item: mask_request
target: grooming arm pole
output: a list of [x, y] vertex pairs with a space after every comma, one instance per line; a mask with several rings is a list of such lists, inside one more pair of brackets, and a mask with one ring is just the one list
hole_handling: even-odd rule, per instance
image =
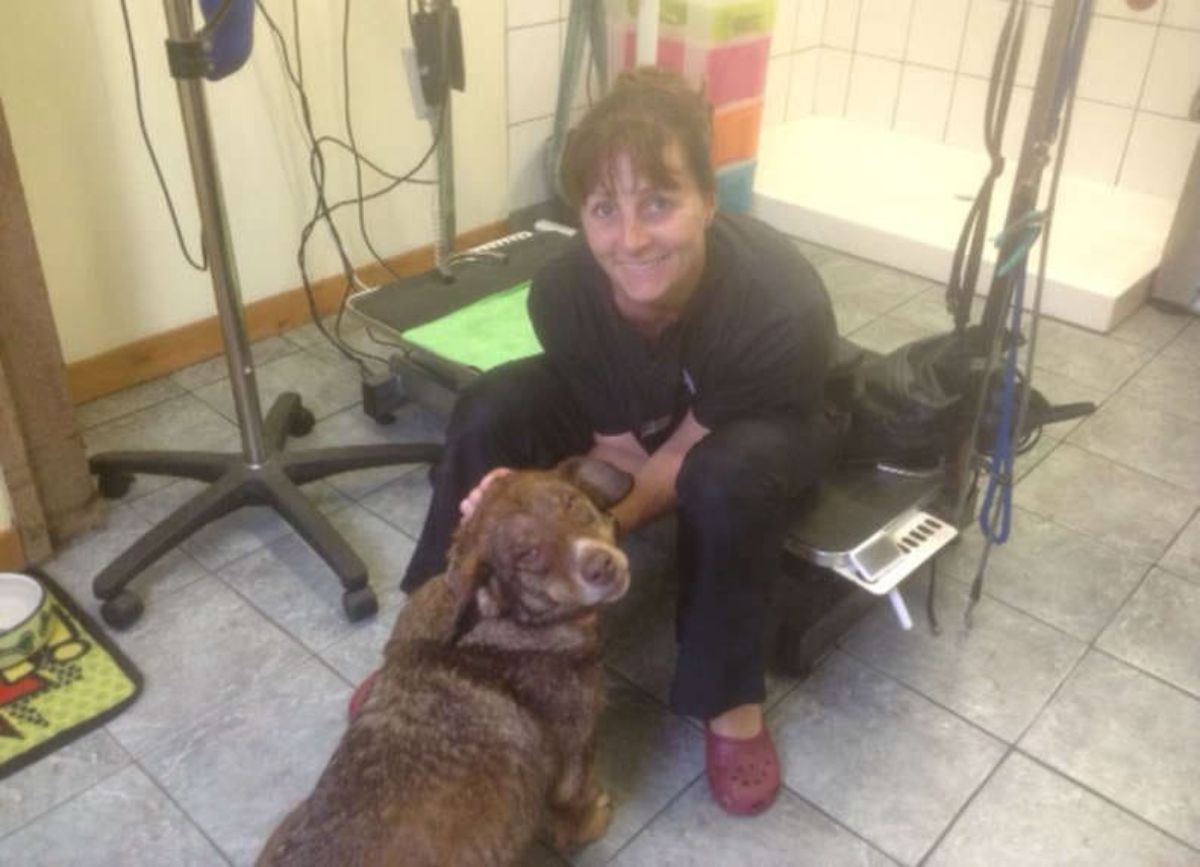
[[[260, 467], [268, 457], [263, 437], [262, 416], [252, 360], [241, 312], [241, 296], [225, 209], [202, 78], [193, 76], [183, 77], [173, 68], [201, 220], [203, 243], [207, 257], [229, 369], [233, 395], [246, 463]], [[181, 43], [195, 39], [190, 0], [163, 0], [171, 42]]]

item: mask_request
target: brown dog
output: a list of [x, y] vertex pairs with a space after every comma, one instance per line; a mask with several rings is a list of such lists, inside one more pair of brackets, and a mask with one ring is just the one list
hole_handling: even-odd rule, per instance
[[515, 864], [544, 826], [557, 847], [567, 848], [595, 840], [608, 827], [612, 805], [591, 777], [595, 725], [604, 697], [596, 608], [622, 596], [630, 582], [626, 558], [614, 544], [613, 520], [601, 512], [629, 492], [632, 477], [602, 462], [578, 457], [549, 472], [516, 472], [493, 481], [471, 517], [457, 530], [446, 572], [417, 591], [400, 613], [384, 654], [385, 662], [358, 717], [352, 722], [311, 795], [285, 819], [266, 844], [259, 866], [404, 865], [438, 867]]

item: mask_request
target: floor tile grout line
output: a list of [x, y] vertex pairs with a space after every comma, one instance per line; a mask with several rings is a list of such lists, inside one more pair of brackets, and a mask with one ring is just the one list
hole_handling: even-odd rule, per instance
[[[1067, 445], [1084, 452], [1093, 457], [1103, 460], [1123, 469], [1159, 483], [1167, 485], [1196, 502], [1200, 502], [1200, 489], [1192, 489], [1179, 484], [1179, 483], [1131, 465], [1123, 461], [1083, 445], [1078, 442], [1063, 438], [1058, 445]], [[1194, 425], [1191, 420], [1183, 419]]]
[[[236, 594], [252, 609], [299, 647], [305, 654], [323, 660], [322, 654], [337, 644], [352, 637], [359, 631], [369, 628], [369, 624], [358, 625], [352, 622], [349, 631], [318, 649], [312, 647], [300, 636], [288, 629], [286, 625], [257, 603], [248, 595], [218, 573], [215, 577]], [[371, 618], [397, 615], [407, 603], [407, 593], [406, 598], [395, 608], [380, 608]], [[282, 670], [286, 670], [305, 661], [299, 660], [295, 663], [284, 666]], [[356, 685], [351, 683], [351, 687]]]
[[[227, 382], [230, 378], [228, 371], [227, 357], [223, 346], [216, 354], [208, 358], [171, 371], [159, 378], [170, 379], [190, 394], [222, 382]], [[184, 386], [174, 378], [186, 370], [215, 361], [226, 361], [222, 374], [214, 379], [190, 386]], [[261, 367], [292, 355], [305, 348], [286, 337], [287, 332], [281, 332], [261, 339], [266, 340], [277, 338], [288, 347], [288, 351], [282, 353], [265, 360], [252, 359], [252, 363], [256, 372]], [[252, 347], [260, 341], [256, 341], [250, 345]]]
[[924, 867], [957, 824], [960, 819], [967, 810], [976, 800], [1016, 749], [1016, 744], [1007, 744], [1004, 752], [984, 777], [958, 808], [937, 837], [916, 863], [916, 867]]
[[782, 788], [811, 809], [864, 844], [871, 849], [898, 863], [903, 863], [903, 859], [883, 848], [881, 844], [870, 839], [865, 833], [854, 828], [845, 821], [786, 783], [782, 783]]
[[[190, 395], [191, 391], [177, 384], [173, 383], [180, 391], [165, 395], [144, 405], [90, 424], [79, 424], [80, 430], [85, 433], [109, 424], [126, 419], [141, 412], [159, 407], [168, 402]], [[75, 414], [77, 418], [84, 407], [106, 399], [130, 392], [140, 387], [153, 383], [171, 379], [169, 374], [164, 376], [131, 385], [98, 398], [74, 406]]]
[[[634, 690], [637, 694], [651, 702], [656, 709], [681, 722], [693, 730], [698, 730], [698, 726], [689, 718], [678, 715], [655, 695], [605, 660], [603, 664], [607, 674], [622, 682], [626, 688]], [[680, 788], [661, 809], [655, 812], [605, 863], [612, 863], [639, 836], [644, 832], [655, 819], [667, 810], [705, 773], [701, 770]]]
[[696, 730], [701, 731], [700, 727], [694, 723], [689, 718], [680, 716], [670, 709], [669, 705], [662, 701], [659, 697], [617, 668], [606, 659], [601, 659], [607, 673], [622, 682], [626, 688], [631, 688], [642, 697], [651, 701], [658, 708]]
[[[1016, 743], [1019, 737], [1011, 740], [1006, 736], [998, 734], [988, 729], [980, 722], [971, 719], [963, 712], [944, 703], [941, 699], [928, 695], [920, 688], [905, 679], [882, 668], [846, 647], [839, 645], [838, 649], [851, 659], [867, 668], [878, 675], [884, 677], [943, 711], [951, 715], [997, 743], [1007, 746]], [[1086, 656], [1086, 648], [1075, 661], [1069, 671], [1055, 688], [1055, 692], [1074, 670], [1080, 659]], [[1045, 707], [1044, 703], [1030, 718], [1035, 721]]]
[[10, 839], [19, 833], [55, 813], [129, 769], [134, 768], [146, 778], [152, 785], [204, 839], [227, 865], [233, 865], [232, 861], [221, 847], [212, 839], [201, 825], [175, 799], [143, 765], [140, 760], [128, 751], [122, 743], [103, 726], [103, 730], [126, 755], [127, 761], [107, 775], [34, 816], [0, 836], [0, 842]]
[[[1200, 520], [1200, 503], [1199, 501], [1191, 516], [1183, 524], [1159, 557], [1154, 564], [1157, 567], [1172, 574], [1176, 574], [1162, 564], [1163, 559], [1174, 547], [1192, 524]], [[1200, 500], [1200, 494], [1198, 494], [1196, 499]], [[1183, 577], [1188, 580], [1185, 576], [1181, 575], [1177, 577]], [[1190, 583], [1197, 583], [1195, 580]]]
[[[1174, 343], [1177, 338], [1187, 330], [1189, 323], [1185, 321], [1182, 327], [1174, 334], [1162, 343], [1155, 345], [1130, 340], [1119, 335], [1120, 328], [1131, 320], [1135, 314], [1130, 314], [1111, 330], [1102, 336], [1110, 338], [1126, 345], [1142, 347], [1153, 352], [1156, 357], [1169, 346]], [[1195, 319], [1195, 315], [1182, 312], [1175, 313], [1160, 311], [1164, 316], [1182, 319]], [[1140, 309], [1155, 309], [1148, 300], [1143, 301]]]
[[636, 840], [644, 834], [655, 821], [669, 811], [704, 775], [706, 771], [702, 770], [685, 782], [675, 794], [671, 796], [661, 808], [651, 814], [649, 818], [644, 822], [637, 829], [604, 863], [611, 864], [633, 845]]
[[[0, 842], [10, 839], [22, 831], [70, 804], [89, 792], [131, 767], [139, 767], [135, 758], [117, 742], [128, 757], [128, 761], [103, 778], [57, 802], [47, 809], [28, 819], [0, 836]], [[116, 738], [109, 734], [115, 742]]]
[[1122, 658], [1102, 647], [1098, 646], [1091, 649], [1097, 654], [1126, 667], [1144, 676], [1175, 693], [1180, 697], [1189, 700], [1200, 708], [1200, 694], [1191, 692], [1185, 688], [1153, 672], [1149, 671], [1130, 661]]
[[[303, 640], [267, 611], [260, 606], [250, 597], [221, 574], [217, 573], [213, 576], [233, 593], [255, 613], [262, 617], [264, 621], [279, 632], [302, 651], [301, 658], [280, 668], [280, 671], [286, 671], [304, 662], [306, 657], [315, 656], [319, 657], [320, 653], [314, 650]], [[232, 698], [221, 703], [227, 705]]]
[[[1200, 702], [1200, 694], [1195, 694], [1155, 673], [1100, 646], [1099, 640], [1154, 571], [1162, 568], [1156, 563], [1138, 560], [1145, 568], [1141, 576], [1121, 600], [1093, 638], [1086, 641], [1068, 633], [1060, 627], [984, 591], [986, 598], [1018, 614], [1025, 616], [1071, 640], [1085, 646], [1083, 651], [1031, 719], [1011, 743], [1018, 744], [1027, 734], [1089, 654], [1094, 651], [1118, 662], [1168, 687], [1184, 696]], [[887, 677], [977, 727], [982, 727], [905, 680], [880, 668], [858, 655], [843, 644], [844, 635], [835, 642], [838, 649], [882, 675]], [[945, 579], [961, 584], [965, 583], [954, 575], [946, 574]], [[1010, 743], [1006, 739], [991, 732], [986, 733], [1003, 742]]]
[[1098, 643], [1104, 633], [1155, 568], [1151, 566], [1125, 597], [1101, 630], [1097, 634], [1057, 686], [1038, 710], [1029, 723], [1013, 742], [1014, 746], [1019, 746], [1085, 663], [1086, 659], [1093, 653], [1104, 656], [1169, 688], [1173, 691], [1193, 701], [1200, 703], [1200, 697], [1126, 660], [1120, 658], [1100, 647]]
[[[1075, 442], [1064, 439], [1056, 444], [1055, 449], [1065, 445], [1085, 453], [1091, 457], [1104, 461], [1156, 483], [1169, 486], [1178, 493], [1200, 504], [1200, 492], [1184, 487], [1138, 468], [1129, 465], [1109, 456], [1092, 450]], [[1016, 498], [1019, 493], [1020, 484], [1026, 480], [1023, 476], [1014, 487], [1014, 506], [1018, 506], [1022, 509], [1059, 526], [1103, 542], [1105, 537], [1097, 536], [1094, 531], [1066, 523], [1060, 518], [1048, 514], [1027, 503], [1017, 503]], [[1149, 559], [1133, 551], [1117, 548], [1122, 552], [1141, 560]], [[1171, 539], [1177, 540], [1179, 535], [1190, 523], [1190, 518]], [[1157, 563], [1169, 548], [1165, 548], [1153, 561]]]
[[1047, 772], [1065, 780], [1114, 808], [1121, 813], [1177, 842], [1192, 851], [1200, 853], [1200, 847], [1182, 838], [1117, 801], [1110, 796], [1096, 789], [1084, 781], [1073, 776], [1064, 768], [1059, 767], [1018, 745], [1014, 745], [1014, 753], [1035, 764]]
[[[1005, 743], [1006, 749], [1004, 754], [996, 764], [986, 778], [962, 806], [948, 825], [939, 839], [919, 863], [923, 865], [936, 850], [950, 830], [957, 822], [970, 803], [974, 801], [982, 790], [1014, 752], [1018, 752], [1020, 743], [1028, 734], [1066, 686], [1073, 678], [1091, 651], [1095, 649], [1093, 641], [1085, 646], [1083, 650], [1075, 660], [1046, 699], [1032, 716], [1020, 733], [1011, 741]], [[1078, 783], [1071, 777], [1064, 775], [1068, 779]]]
[[1066, 687], [1072, 680], [1090, 655], [1095, 649], [1094, 639], [1075, 660], [1069, 669], [1031, 717], [1029, 721], [1018, 735], [1012, 742], [1014, 746], [1018, 746], [1024, 738], [1028, 735]]
[[225, 862], [229, 867], [233, 866], [233, 860], [225, 851], [209, 834], [205, 827], [182, 806], [176, 799], [142, 763], [140, 759], [134, 758], [134, 764], [151, 783], [179, 812], [192, 827], [196, 829]]
[[[1003, 745], [1004, 752], [976, 789], [951, 820], [917, 864], [921, 864], [939, 843], [942, 837], [956, 821], [958, 816], [977, 791], [983, 787], [1006, 757], [1016, 746], [1016, 742], [1010, 742], [988, 731], [953, 709], [926, 695], [919, 690], [887, 672], [883, 671], [844, 648], [839, 643], [837, 649], [851, 659], [861, 664], [868, 669], [914, 694], [965, 723], [991, 740]], [[842, 822], [789, 786], [787, 789], [826, 816], [890, 858], [903, 862], [903, 859], [890, 853], [878, 844], [873, 842], [861, 832]]]
[[[192, 386], [184, 386], [175, 379], [175, 375], [192, 367], [225, 357], [222, 352], [207, 359], [170, 371], [152, 379], [129, 385], [117, 391], [98, 397], [75, 406], [76, 414], [84, 406], [124, 393], [155, 382], [168, 382], [179, 391], [140, 407], [86, 426], [81, 426], [81, 430], [86, 432], [116, 421], [128, 418], [141, 412], [155, 408], [169, 401], [190, 395], [199, 400], [207, 406], [211, 406], [195, 393], [200, 390], [229, 380], [228, 373], [211, 381]], [[283, 332], [275, 336], [284, 340], [292, 347], [290, 351], [261, 363], [265, 365], [280, 359], [289, 357], [307, 348], [286, 339]], [[255, 371], [261, 366], [259, 362], [254, 362]]]
[[980, 724], [968, 718], [961, 712], [945, 705], [940, 700], [932, 698], [906, 682], [856, 654], [846, 648], [839, 645], [837, 650], [856, 663], [866, 668], [876, 675], [884, 678], [948, 714], [994, 742], [1006, 746], [1012, 743], [1003, 737], [990, 732]]
[[[156, 409], [160, 409], [169, 402], [186, 398], [191, 398], [198, 402], [204, 407], [214, 411], [224, 421], [229, 421], [225, 416], [217, 411], [206, 402], [191, 391], [182, 388], [179, 392], [164, 397], [151, 403], [88, 426], [79, 426], [86, 440], [86, 435], [106, 426], [115, 424], [121, 421], [126, 421], [144, 412]], [[111, 394], [116, 395], [136, 388], [146, 383], [141, 383]], [[81, 407], [86, 404], [80, 404], [75, 407], [75, 413], [77, 417]]]
[[381, 492], [383, 488], [391, 486], [396, 480], [390, 480], [379, 487], [364, 495], [364, 499], [356, 499], [350, 498], [351, 502], [378, 519], [390, 528], [400, 533], [405, 537], [415, 543], [419, 542], [419, 536], [414, 536], [411, 531], [395, 523], [381, 512], [366, 504], [364, 500], [371, 495]]
[[[1085, 646], [1090, 646], [1095, 638], [1085, 639], [1068, 632], [1062, 627], [1044, 618], [1038, 614], [1024, 609], [1013, 603], [994, 595], [987, 590], [986, 572], [982, 594], [988, 601], [1001, 606], [1013, 613], [1030, 619], [1037, 623], [1054, 631], [1060, 635]], [[949, 572], [941, 572], [939, 576], [939, 580], [943, 578], [969, 589], [972, 583], [972, 579], [964, 579]], [[1146, 566], [1147, 572], [1154, 568], [1153, 564], [1139, 560], [1137, 564]], [[1146, 573], [1145, 571], [1135, 586], [1139, 586]], [[1109, 624], [1107, 619], [1101, 631]], [[1122, 600], [1122, 606], [1128, 597]]]
[[[91, 784], [63, 799], [56, 802], [46, 809], [29, 818], [0, 836], [0, 841], [7, 839], [27, 827], [35, 823], [120, 773], [137, 762], [136, 758], [109, 730], [107, 723], [98, 727], [117, 747], [125, 757], [125, 761], [111, 772]], [[14, 779], [31, 766], [15, 773], [7, 779]]]
[[1137, 581], [1124, 596], [1119, 605], [1115, 607], [1100, 629], [1089, 643], [1089, 649], [1102, 652], [1099, 642], [1121, 615], [1129, 603], [1145, 584], [1149, 577], [1158, 567], [1156, 562], [1148, 566]]

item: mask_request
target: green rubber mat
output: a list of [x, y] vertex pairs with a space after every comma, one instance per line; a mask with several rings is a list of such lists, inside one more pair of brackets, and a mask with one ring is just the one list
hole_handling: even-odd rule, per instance
[[26, 570], [49, 591], [52, 601], [44, 616], [50, 620], [49, 641], [27, 659], [0, 670], [0, 779], [61, 747], [113, 718], [136, 699], [142, 688], [142, 675], [104, 632], [50, 577], [34, 570]]
[[509, 361], [538, 354], [541, 348], [528, 317], [526, 307], [530, 284], [526, 281], [493, 294], [445, 316], [401, 333], [405, 340], [445, 359], [470, 368], [485, 371]]

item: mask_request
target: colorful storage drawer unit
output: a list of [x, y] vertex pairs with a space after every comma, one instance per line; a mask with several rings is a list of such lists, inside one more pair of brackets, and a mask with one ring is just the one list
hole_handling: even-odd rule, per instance
[[716, 193], [718, 206], [722, 211], [741, 212], [749, 211], [752, 201], [754, 178], [757, 160], [746, 160], [718, 168], [716, 172]]
[[[704, 87], [707, 96], [714, 106], [762, 95], [764, 91], [774, 16], [774, 0], [661, 0], [659, 17], [658, 64], [678, 71], [694, 85]], [[634, 65], [638, 0], [610, 0], [608, 7], [611, 56], [617, 67], [624, 68]]]
[[751, 159], [756, 155], [763, 111], [764, 100], [760, 97], [716, 108], [713, 117], [713, 133], [711, 147], [711, 159], [715, 166]]
[[[763, 37], [707, 47], [668, 36], [660, 36], [658, 43], [657, 65], [680, 72], [693, 86], [703, 86], [707, 97], [714, 106], [762, 95], [765, 89], [770, 49], [770, 37]], [[626, 68], [633, 65], [635, 56], [635, 32], [630, 28], [624, 31], [624, 40], [620, 56], [622, 60], [621, 67]]]
[[[776, 0], [660, 0], [656, 64], [680, 72], [693, 86], [702, 88], [714, 111], [711, 159], [718, 176], [718, 202], [723, 209], [744, 211], [749, 208], [762, 115]], [[632, 67], [636, 61], [638, 0], [608, 0], [609, 54], [615, 69]]]

